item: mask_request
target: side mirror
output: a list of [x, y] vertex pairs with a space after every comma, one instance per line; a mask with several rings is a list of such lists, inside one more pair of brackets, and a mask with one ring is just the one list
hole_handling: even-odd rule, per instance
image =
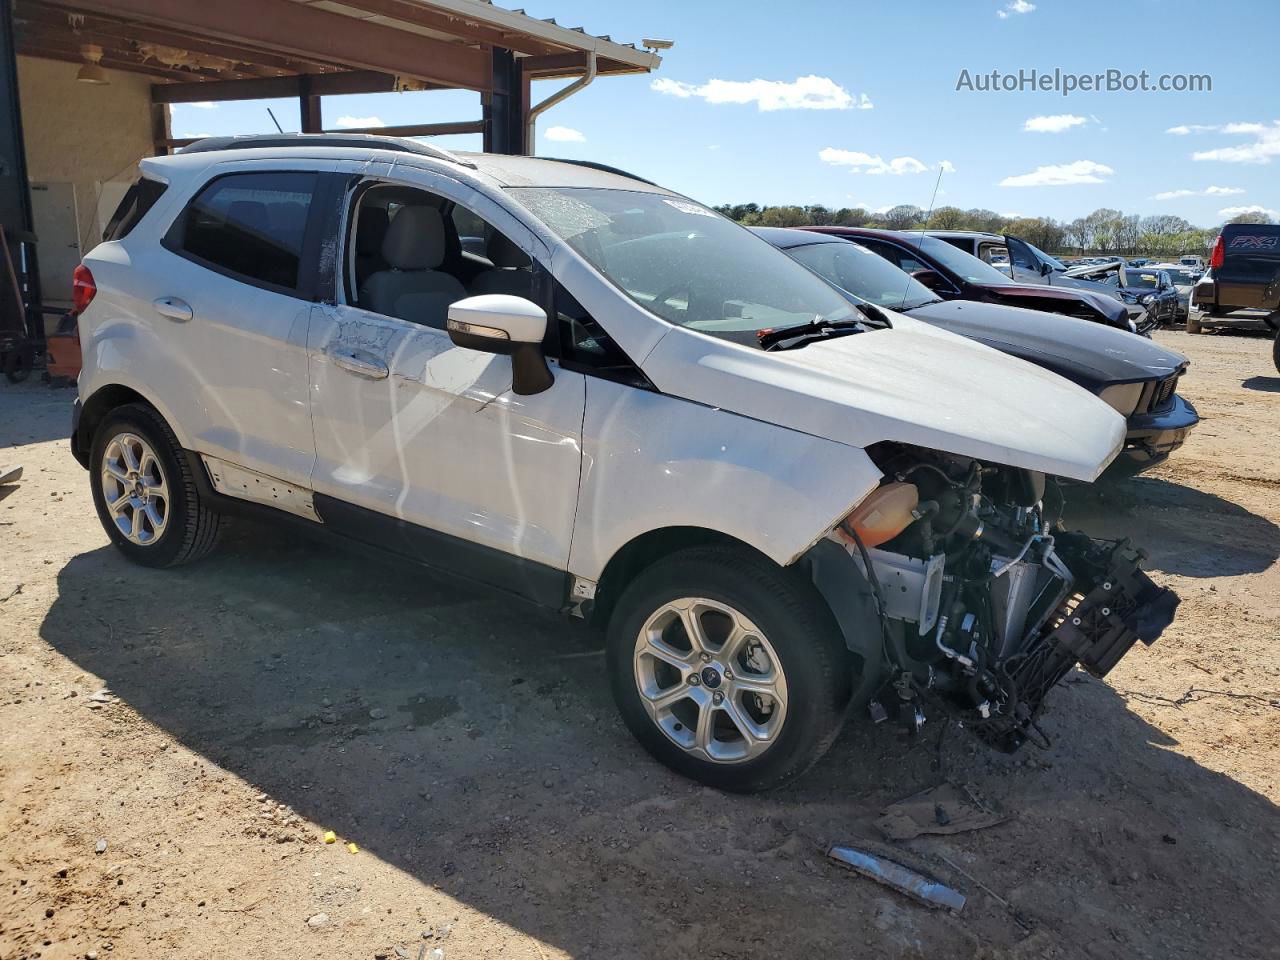
[[1050, 264], [1042, 262], [1040, 266], [1040, 272], [1042, 276], [1049, 276], [1053, 272], [1053, 268]]
[[911, 272], [911, 277], [923, 285], [931, 290], [936, 291], [947, 287], [946, 281], [937, 271], [930, 269], [921, 269]]
[[511, 357], [513, 374], [512, 391], [519, 395], [532, 395], [548, 390], [554, 381], [542, 350], [542, 343], [547, 329], [547, 316], [542, 308], [525, 298], [503, 294], [491, 294], [465, 298], [449, 305], [447, 327], [452, 342], [459, 347]]

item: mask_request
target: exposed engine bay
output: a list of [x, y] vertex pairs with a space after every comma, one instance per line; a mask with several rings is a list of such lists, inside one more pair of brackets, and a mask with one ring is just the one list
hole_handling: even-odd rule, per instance
[[893, 709], [917, 729], [924, 721], [924, 701], [935, 695], [961, 724], [998, 751], [1013, 752], [1029, 740], [1047, 741], [1037, 724], [1047, 694], [1077, 662], [1093, 676], [1104, 677], [1138, 640], [1150, 646], [1172, 621], [1179, 599], [1171, 590], [1156, 585], [1138, 566], [1146, 555], [1126, 541], [1097, 540], [1062, 527], [1064, 499], [1057, 480], [1038, 473], [886, 442], [869, 450], [885, 479], [832, 533], [868, 577], [880, 615], [887, 682], [871, 704], [872, 715], [881, 720]]

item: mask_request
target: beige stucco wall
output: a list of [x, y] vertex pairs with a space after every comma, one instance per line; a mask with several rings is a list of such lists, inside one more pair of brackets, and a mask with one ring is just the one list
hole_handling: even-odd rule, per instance
[[[150, 106], [150, 77], [108, 70], [110, 84], [99, 85], [76, 82], [77, 64], [18, 56], [18, 77], [29, 180], [33, 183], [71, 183], [74, 187], [80, 246], [85, 252], [93, 246], [126, 185], [135, 177], [137, 160], [153, 153]], [[62, 299], [63, 291], [47, 290], [47, 298]]]

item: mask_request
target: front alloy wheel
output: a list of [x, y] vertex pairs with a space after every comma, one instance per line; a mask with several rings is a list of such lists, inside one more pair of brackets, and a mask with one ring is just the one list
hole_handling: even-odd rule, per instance
[[705, 598], [679, 598], [661, 606], [644, 624], [635, 641], [634, 670], [637, 687], [650, 718], [680, 749], [708, 762], [733, 763], [757, 757], [774, 744], [787, 718], [787, 682], [777, 654], [766, 637], [740, 610]]
[[727, 545], [695, 547], [677, 552], [647, 567], [621, 592], [608, 623], [607, 661], [614, 698], [629, 730], [655, 758], [683, 775], [720, 789], [751, 793], [778, 786], [800, 776], [826, 752], [841, 728], [853, 691], [856, 667], [833, 616], [813, 584], [797, 569], [783, 568], [746, 549]]

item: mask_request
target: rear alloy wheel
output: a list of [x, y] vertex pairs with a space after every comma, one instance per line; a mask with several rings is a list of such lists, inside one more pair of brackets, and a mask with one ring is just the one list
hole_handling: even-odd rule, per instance
[[203, 503], [182, 448], [169, 426], [151, 407], [132, 403], [112, 411], [96, 430], [89, 462], [93, 497], [102, 525], [115, 546], [130, 559], [145, 566], [168, 567], [192, 561], [206, 555], [218, 541], [222, 517]]
[[608, 665], [615, 701], [629, 729], [654, 757], [681, 774], [722, 790], [753, 792], [778, 786], [801, 775], [827, 751], [843, 723], [852, 690], [853, 666], [836, 623], [815, 588], [804, 577], [745, 550], [726, 547], [700, 547], [679, 552], [642, 571], [620, 597], [608, 626]]

